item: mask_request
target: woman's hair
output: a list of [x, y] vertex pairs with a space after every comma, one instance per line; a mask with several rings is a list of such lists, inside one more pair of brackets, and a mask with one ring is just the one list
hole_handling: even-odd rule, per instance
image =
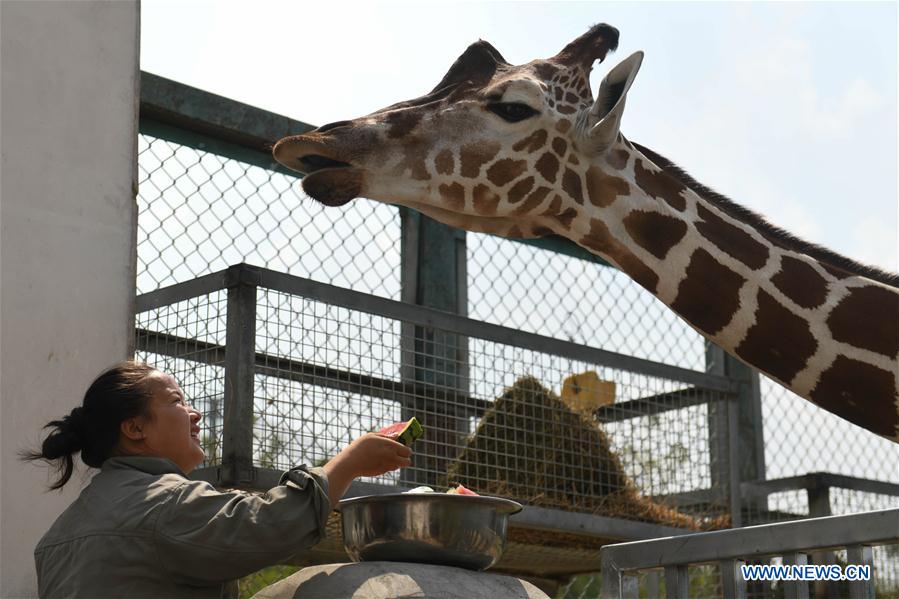
[[119, 443], [120, 425], [125, 420], [149, 413], [149, 403], [152, 393], [147, 378], [158, 370], [143, 363], [127, 361], [118, 364], [103, 372], [90, 386], [85, 394], [82, 406], [74, 408], [71, 413], [60, 420], [53, 420], [44, 427], [53, 429], [43, 442], [39, 451], [27, 451], [22, 454], [22, 458], [29, 461], [42, 460], [55, 465], [60, 477], [50, 485], [50, 489], [60, 489], [69, 481], [74, 469], [73, 454], [80, 451], [82, 461], [89, 466], [98, 467], [111, 456]]

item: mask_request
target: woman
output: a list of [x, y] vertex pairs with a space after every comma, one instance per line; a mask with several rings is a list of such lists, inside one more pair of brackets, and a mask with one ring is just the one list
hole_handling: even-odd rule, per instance
[[240, 492], [218, 492], [208, 483], [186, 479], [186, 475], [204, 460], [199, 438], [200, 414], [187, 404], [183, 393], [172, 376], [141, 363], [123, 362], [100, 375], [88, 389], [82, 406], [72, 410], [71, 414], [46, 426], [53, 429], [39, 451], [25, 455], [26, 459], [56, 462], [60, 476], [49, 488], [61, 489], [73, 475], [73, 454], [79, 452], [87, 465], [101, 470], [38, 543], [35, 552], [40, 597], [68, 597], [236, 597], [237, 579], [258, 569], [290, 559], [322, 540], [328, 516], [355, 477], [378, 475], [410, 464], [411, 450], [400, 443], [372, 433], [362, 435], [321, 468], [297, 467], [283, 474], [281, 484], [259, 497]]

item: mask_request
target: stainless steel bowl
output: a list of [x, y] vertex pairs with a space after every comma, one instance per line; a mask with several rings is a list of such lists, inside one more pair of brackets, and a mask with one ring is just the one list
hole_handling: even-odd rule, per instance
[[523, 506], [513, 501], [494, 497], [449, 495], [441, 493], [425, 494], [398, 493], [357, 497], [341, 501], [338, 508], [342, 514], [343, 541], [348, 554], [353, 561], [401, 561], [455, 566], [476, 570], [483, 570], [497, 563], [504, 550], [509, 516], [521, 510]]

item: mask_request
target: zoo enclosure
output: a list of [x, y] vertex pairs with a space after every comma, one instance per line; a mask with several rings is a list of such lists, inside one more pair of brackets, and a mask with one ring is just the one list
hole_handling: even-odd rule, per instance
[[[896, 448], [807, 406], [704, 342], [641, 289], [576, 246], [560, 239], [509, 241], [453, 230], [406, 210], [361, 201], [327, 214], [296, 195], [297, 177], [272, 161], [268, 147], [280, 137], [309, 130], [313, 127], [144, 73], [141, 91], [139, 292], [151, 292], [167, 284], [188, 282], [241, 261], [368, 293], [367, 306], [380, 296], [432, 308], [569, 340], [577, 345], [610, 348], [614, 354], [634, 357], [729, 381], [724, 388], [705, 391], [660, 378], [631, 381], [626, 370], [602, 370], [602, 360], [561, 363], [549, 354], [516, 361], [519, 365], [551, 360], [541, 383], [555, 393], [564, 377], [592, 367], [617, 386], [616, 403], [596, 414], [623, 469], [643, 497], [701, 519], [729, 513], [733, 525], [821, 514], [822, 510], [868, 509], [895, 505]], [[271, 290], [262, 299], [277, 296], [284, 308], [262, 307], [273, 314], [304, 314], [331, 322], [346, 347], [367, 341], [402, 384], [417, 385], [435, 415], [438, 395], [457, 412], [466, 401], [485, 409], [514, 379], [502, 378], [499, 368], [472, 369], [472, 359], [484, 361], [494, 351], [470, 346], [477, 335], [464, 335], [450, 326], [435, 340], [421, 337], [427, 327], [400, 317], [387, 326], [383, 315], [348, 331], [340, 325], [359, 316], [319, 301], [297, 309], [282, 291]], [[222, 292], [213, 298], [168, 311], [169, 322], [144, 320], [140, 326], [156, 334], [180, 337], [181, 347], [192, 347], [184, 323], [214, 322], [219, 336], [226, 335], [229, 299]], [[220, 451], [235, 421], [224, 407], [224, 365], [208, 366], [188, 393], [205, 404], [206, 421], [215, 433], [208, 442]], [[263, 433], [251, 456], [260, 481], [266, 476], [259, 466], [285, 467], [302, 454], [287, 437]], [[286, 405], [299, 391], [289, 376], [272, 376], [265, 386], [244, 382], [243, 409], [268, 393], [273, 405]], [[475, 428], [478, 412], [442, 418], [432, 429], [459, 450]], [[411, 413], [407, 405], [381, 397], [377, 406], [382, 416], [356, 421], [352, 433], [372, 429], [380, 417], [385, 424]], [[438, 477], [452, 456], [440, 454], [436, 443], [420, 454], [432, 462], [415, 464], [416, 480]], [[345, 371], [378, 379], [368, 390], [383, 388], [384, 374], [356, 348]], [[245, 433], [241, 461], [216, 471], [235, 483], [250, 468]], [[328, 442], [307, 456], [313, 460], [324, 459], [349, 437], [329, 433]], [[567, 527], [570, 532], [596, 531], [611, 525], [600, 517]], [[277, 349], [286, 335], [262, 324], [256, 334]], [[620, 539], [659, 535], [645, 528], [638, 532], [616, 524]], [[817, 451], [814, 429], [830, 431], [827, 451]], [[198, 372], [186, 354], [179, 357], [179, 373]], [[349, 415], [363, 406], [358, 399], [333, 413]], [[273, 421], [258, 412], [256, 432]], [[629, 411], [633, 417], [607, 422], [604, 418]], [[339, 353], [326, 357], [319, 366], [330, 367]], [[833, 469], [837, 474], [807, 475], [808, 471]], [[797, 432], [796, 422], [804, 418], [811, 423]], [[852, 462], [864, 453], [871, 457], [865, 462]], [[569, 514], [553, 513], [558, 523]]]
[[[417, 461], [399, 477], [395, 474], [363, 480], [349, 494], [395, 491], [397, 485], [446, 485], [457, 452], [476, 438], [492, 444], [491, 456], [482, 455], [455, 473], [467, 485], [483, 491], [499, 478], [511, 485], [504, 494], [533, 505], [513, 522], [531, 537], [521, 536], [519, 555], [506, 558], [506, 570], [561, 575], [597, 566], [595, 547], [558, 555], [550, 549], [538, 551], [536, 539], [556, 532], [590, 537], [599, 542], [677, 534], [675, 526], [691, 520], [685, 515], [641, 500], [616, 479], [621, 470], [609, 453], [600, 453], [594, 462], [581, 456], [602, 451], [601, 440], [560, 402], [548, 400], [535, 384], [518, 397], [519, 418], [510, 422], [508, 410], [496, 414], [502, 389], [515, 386], [518, 371], [544, 381], [589, 366], [621, 385], [621, 394], [641, 397], [600, 408], [595, 416], [610, 433], [637, 443], [657, 443], [681, 434], [701, 435], [663, 416], [707, 403], [727, 408], [724, 399], [735, 385], [724, 377], [682, 369], [476, 321], [448, 313], [376, 297], [257, 267], [238, 265], [225, 270], [139, 296], [138, 302], [137, 354], [172, 371], [206, 419], [208, 464], [193, 474], [219, 485], [262, 490], [275, 484], [283, 470], [298, 463], [318, 464], [361, 433], [414, 415], [424, 423], [427, 436], [416, 443]], [[580, 445], [560, 446], [556, 438], [563, 433], [580, 439]], [[547, 422], [562, 420], [550, 439], [543, 436]], [[686, 478], [702, 476], [700, 469], [687, 466], [681, 474]], [[552, 452], [552, 460], [534, 458], [534, 448]], [[517, 473], [541, 471], [541, 477], [515, 479]], [[492, 458], [493, 469], [485, 475], [478, 467]], [[458, 379], [464, 366], [468, 385], [461, 390]], [[464, 345], [466, 361], [454, 357]], [[654, 417], [662, 418], [651, 427], [644, 421]], [[565, 507], [591, 515], [558, 511]], [[483, 428], [494, 413], [491, 431]]]

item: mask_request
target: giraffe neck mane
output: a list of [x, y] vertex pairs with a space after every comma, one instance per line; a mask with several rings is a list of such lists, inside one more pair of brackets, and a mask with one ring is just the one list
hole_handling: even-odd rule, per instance
[[859, 263], [823, 247], [805, 241], [771, 224], [763, 217], [736, 203], [696, 181], [685, 171], [666, 158], [640, 144], [629, 142], [640, 152], [666, 173], [682, 183], [702, 198], [732, 217], [751, 226], [773, 242], [794, 251], [802, 253], [830, 266], [855, 275], [859, 275], [899, 289], [899, 274], [895, 274], [873, 267]]

